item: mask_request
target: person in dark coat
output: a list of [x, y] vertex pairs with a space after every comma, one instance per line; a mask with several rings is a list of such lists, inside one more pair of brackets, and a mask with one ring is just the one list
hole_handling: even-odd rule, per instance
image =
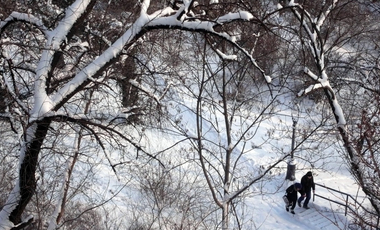
[[294, 214], [295, 214], [294, 209], [296, 205], [297, 199], [297, 192], [301, 192], [302, 186], [300, 183], [294, 183], [293, 185], [289, 186], [286, 190], [286, 195], [285, 195], [288, 201], [288, 202], [286, 205], [286, 210], [289, 211], [289, 207], [291, 207], [291, 213]]
[[314, 194], [315, 192], [315, 185], [312, 173], [313, 172], [309, 171], [302, 177], [301, 181], [302, 187], [301, 196], [298, 200], [298, 204], [300, 208], [301, 207], [301, 203], [304, 199], [306, 196], [306, 198], [303, 204], [303, 208], [308, 209], [309, 209], [308, 204], [311, 198], [311, 191], [312, 189]]

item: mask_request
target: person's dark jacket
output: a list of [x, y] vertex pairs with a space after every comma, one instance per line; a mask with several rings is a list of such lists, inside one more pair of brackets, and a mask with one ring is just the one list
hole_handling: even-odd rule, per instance
[[291, 209], [294, 209], [296, 204], [297, 198], [297, 192], [301, 192], [296, 190], [295, 184], [294, 184], [290, 186], [286, 189], [286, 195], [288, 199], [288, 200], [292, 205]]
[[310, 179], [309, 179], [307, 174], [305, 175], [301, 178], [302, 190], [305, 194], [306, 193], [311, 191], [311, 189], [315, 190], [315, 185], [313, 176], [312, 175]]

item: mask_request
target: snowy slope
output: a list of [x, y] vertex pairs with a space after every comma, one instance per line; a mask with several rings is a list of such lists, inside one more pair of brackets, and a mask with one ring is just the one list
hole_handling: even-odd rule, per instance
[[[259, 229], [263, 230], [284, 229], [290, 229], [294, 230], [301, 229], [347, 229], [350, 220], [349, 216], [345, 216], [344, 208], [325, 200], [318, 198], [310, 203], [311, 210], [306, 210], [297, 206], [294, 215], [286, 211], [282, 197], [286, 188], [292, 183], [285, 180], [286, 170], [286, 162], [282, 162], [279, 166], [274, 177], [262, 183], [253, 184], [250, 188], [250, 194], [243, 201], [246, 208], [241, 217], [242, 222], [244, 222], [243, 229]], [[364, 197], [358, 188], [346, 167], [344, 161], [337, 153], [334, 149], [325, 150], [328, 155], [328, 159], [321, 162], [315, 161], [315, 167], [311, 169], [310, 164], [301, 161], [299, 156], [297, 164], [296, 181], [299, 181], [304, 174], [308, 171], [313, 171], [315, 182], [352, 195], [360, 198]], [[270, 144], [265, 143], [254, 148], [241, 157], [239, 166], [244, 170], [250, 170], [255, 173], [259, 167], [268, 165], [282, 153], [273, 149], [273, 145], [276, 145], [277, 149], [283, 149], [286, 153], [290, 146], [290, 139], [288, 137], [277, 140], [273, 139]], [[146, 138], [145, 148], [148, 152], [155, 153], [162, 149], [166, 149], [182, 138], [180, 137], [174, 137], [169, 134], [161, 134], [152, 129], [151, 133], [145, 132]], [[292, 123], [290, 116], [278, 115], [270, 120], [262, 123], [251, 143], [256, 145], [263, 142], [262, 138], [264, 137], [273, 124], [279, 124], [291, 127]], [[188, 136], [196, 136], [196, 119], [193, 113], [189, 112], [185, 109], [182, 109], [178, 123]], [[133, 188], [128, 187], [121, 192], [122, 196], [117, 198], [113, 201], [116, 205], [120, 213], [125, 213], [124, 217], [130, 215], [128, 208], [123, 209], [123, 205], [130, 204], [137, 200], [136, 194], [133, 194]], [[316, 187], [316, 193], [333, 199], [344, 200], [344, 197], [332, 193], [321, 187]], [[217, 132], [212, 132], [212, 126], [205, 122], [203, 130], [207, 130], [211, 140], [213, 135], [220, 143], [224, 143], [223, 137], [217, 136]], [[171, 161], [180, 160], [181, 157], [177, 151], [170, 155]], [[170, 210], [169, 217], [174, 219], [177, 212]], [[189, 107], [195, 106], [193, 101], [189, 100], [185, 104]], [[282, 114], [290, 114], [290, 111], [282, 111]], [[183, 148], [188, 147], [188, 143], [184, 143]], [[322, 155], [315, 155], [314, 157], [318, 159]], [[135, 206], [142, 208], [139, 203]], [[206, 203], [212, 207], [213, 203]], [[302, 125], [300, 119], [299, 128]], [[180, 145], [176, 146], [180, 149]], [[118, 183], [114, 181], [111, 183]], [[142, 200], [140, 203], [144, 204]]]
[[[289, 212], [286, 212], [284, 203], [281, 197], [284, 195], [284, 189], [292, 182], [286, 182], [283, 187], [283, 190], [271, 195], [265, 195], [259, 199], [252, 199], [249, 201], [256, 225], [257, 229], [267, 230], [276, 229], [286, 229], [299, 230], [304, 229], [317, 230], [322, 229], [326, 230], [347, 229], [350, 222], [350, 217], [345, 215], [345, 211], [344, 207], [318, 197], [316, 197], [310, 201], [309, 205], [311, 209], [307, 210], [301, 207], [296, 206], [294, 215]], [[322, 184], [343, 192], [356, 196], [358, 200], [364, 198], [363, 193], [358, 188], [354, 181], [346, 171], [346, 175], [341, 172], [335, 173], [316, 173], [315, 179], [316, 183]], [[334, 200], [345, 203], [345, 197], [336, 193], [329, 191], [324, 188], [316, 186], [316, 193]], [[305, 172], [298, 171], [295, 177], [299, 180]]]

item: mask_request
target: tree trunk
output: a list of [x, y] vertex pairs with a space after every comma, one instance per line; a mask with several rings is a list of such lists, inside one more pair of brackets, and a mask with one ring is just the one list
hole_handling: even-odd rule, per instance
[[[9, 220], [15, 225], [20, 224], [22, 221], [21, 217], [24, 210], [35, 192], [36, 186], [36, 181], [35, 174], [40, 150], [51, 123], [51, 119], [43, 119], [32, 124], [28, 127], [24, 135], [24, 144], [20, 151], [19, 168], [19, 177], [14, 188], [0, 214], [0, 229], [9, 229]], [[8, 218], [8, 222], [5, 218]]]
[[229, 226], [229, 214], [228, 216], [229, 210], [229, 202], [225, 201], [225, 203], [223, 205], [223, 210], [222, 225], [222, 229], [224, 230], [228, 230]]
[[[351, 141], [348, 133], [345, 127], [338, 126], [339, 133], [342, 138], [345, 148], [348, 154], [351, 165], [350, 169], [352, 174], [360, 185], [363, 191], [368, 197], [373, 207], [378, 215], [380, 212], [380, 200], [378, 196], [377, 197], [377, 192], [378, 188], [372, 184], [372, 182], [367, 183], [365, 177], [366, 179], [366, 171], [362, 171], [365, 166], [361, 165], [362, 163], [360, 159], [359, 154], [354, 148]], [[325, 94], [326, 94], [330, 105], [334, 114], [336, 120], [339, 125], [339, 116], [340, 115], [336, 114], [337, 109], [332, 96], [328, 90], [325, 90]]]

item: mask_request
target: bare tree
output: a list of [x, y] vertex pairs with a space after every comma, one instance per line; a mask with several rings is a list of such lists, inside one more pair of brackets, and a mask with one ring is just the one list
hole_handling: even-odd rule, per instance
[[[378, 180], [368, 170], [373, 167], [377, 168], [378, 160], [371, 161], [371, 168], [363, 157], [363, 152], [360, 145], [355, 145], [355, 136], [359, 132], [364, 139], [358, 139], [359, 143], [365, 139], [365, 132], [362, 128], [366, 126], [368, 117], [364, 113], [361, 119], [358, 113], [350, 113], [350, 109], [366, 97], [364, 91], [357, 91], [358, 88], [352, 89], [352, 84], [361, 85], [364, 89], [369, 86], [357, 77], [358, 72], [350, 71], [357, 68], [361, 58], [367, 58], [374, 54], [367, 51], [377, 46], [367, 39], [365, 44], [361, 39], [369, 35], [374, 28], [372, 17], [375, 13], [360, 1], [344, 1], [335, 0], [326, 1], [322, 4], [315, 2], [311, 3], [290, 1], [284, 5], [281, 10], [290, 12], [298, 22], [299, 29], [293, 27], [300, 38], [300, 45], [304, 46], [303, 50], [309, 54], [304, 56], [311, 58], [305, 60], [304, 74], [311, 80], [308, 87], [299, 92], [299, 97], [321, 89], [326, 97], [336, 121], [338, 130], [346, 150], [348, 163], [353, 175], [369, 199], [375, 211], [379, 216], [380, 198], [377, 186], [373, 186], [374, 180]], [[347, 122], [345, 113], [349, 114], [349, 120], [361, 120], [360, 130], [354, 128]], [[353, 101], [346, 95], [351, 94], [353, 90], [358, 93]], [[339, 103], [339, 96], [348, 100]], [[371, 15], [370, 18], [364, 15]]]
[[[222, 26], [237, 21], [253, 21], [254, 17], [249, 12], [214, 12], [218, 15], [204, 15], [200, 17], [194, 1], [175, 2], [173, 7], [165, 7], [161, 2], [154, 5], [147, 1], [142, 1], [138, 7], [130, 10], [131, 14], [119, 17], [128, 17], [130, 23], [120, 26], [118, 32], [109, 34], [104, 33], [105, 26], [113, 25], [112, 20], [117, 16], [99, 13], [108, 5], [103, 2], [93, 0], [77, 1], [57, 1], [53, 6], [50, 1], [44, 2], [32, 12], [28, 12], [26, 7], [19, 8], [20, 12], [9, 13], [0, 23], [0, 33], [2, 50], [1, 63], [6, 71], [2, 73], [2, 81], [10, 98], [7, 108], [12, 115], [18, 115], [18, 122], [23, 138], [19, 155], [19, 163], [18, 178], [14, 187], [0, 213], [0, 229], [17, 229], [29, 223], [32, 217], [23, 220], [22, 216], [36, 189], [37, 181], [35, 176], [39, 157], [50, 128], [54, 123], [69, 122], [81, 125], [93, 136], [104, 150], [102, 136], [113, 134], [135, 146], [140, 152], [144, 152], [141, 146], [119, 130], [117, 125], [112, 125], [120, 116], [116, 108], [104, 108], [102, 103], [85, 115], [77, 112], [76, 108], [82, 106], [81, 99], [87, 97], [91, 90], [95, 90], [101, 103], [107, 97], [101, 97], [105, 92], [119, 94], [112, 90], [115, 83], [108, 74], [108, 70], [118, 61], [121, 54], [130, 52], [144, 34], [157, 29], [177, 29], [212, 34], [228, 41], [239, 50], [249, 57], [251, 61], [270, 82], [270, 78], [263, 73], [253, 58], [239, 45], [235, 42], [234, 36], [227, 33]], [[136, 87], [145, 91], [149, 96], [154, 97], [151, 91], [132, 81]], [[101, 17], [100, 23], [93, 19]], [[103, 41], [98, 43], [100, 37]], [[27, 51], [33, 49], [32, 53]]]
[[[277, 102], [277, 96], [281, 95], [281, 86], [275, 89], [270, 87], [260, 75], [260, 69], [255, 68], [251, 62], [246, 62], [242, 53], [234, 52], [234, 48], [216, 37], [206, 35], [194, 37], [199, 42], [193, 55], [198, 59], [190, 63], [185, 61], [189, 66], [182, 71], [184, 74], [173, 92], [192, 98], [197, 104], [188, 104], [186, 100], [182, 101], [177, 99], [175, 106], [177, 113], [173, 113], [173, 124], [178, 130], [180, 135], [190, 140], [195, 154], [194, 159], [202, 170], [210, 194], [218, 214], [222, 218], [214, 224], [220, 225], [223, 229], [234, 228], [243, 228], [243, 224], [238, 214], [241, 209], [240, 199], [249, 193], [249, 188], [270, 176], [275, 171], [275, 167], [290, 155], [280, 152], [277, 160], [267, 165], [256, 166], [250, 165], [248, 154], [254, 155], [256, 149], [260, 149], [272, 136], [268, 136], [259, 143], [253, 143], [255, 137], [260, 131], [262, 122], [274, 116]], [[188, 125], [189, 119], [196, 121], [197, 126], [193, 127]], [[251, 49], [256, 44], [251, 43]], [[182, 56], [180, 60], [186, 60]], [[257, 59], [258, 63], [263, 60]]]
[[[250, 186], [262, 178], [288, 155], [282, 155], [274, 162], [253, 175], [247, 175], [238, 166], [247, 151], [255, 149], [257, 145], [248, 147], [248, 143], [258, 129], [261, 120], [273, 111], [275, 100], [285, 87], [285, 80], [278, 78], [274, 83], [268, 73], [289, 77], [301, 71], [289, 70], [281, 60], [290, 54], [277, 52], [282, 41], [295, 42], [299, 45], [291, 65], [304, 68], [304, 75], [296, 79], [298, 83], [308, 84], [298, 96], [313, 93], [319, 97], [325, 95], [338, 125], [338, 131], [344, 143], [352, 172], [369, 198], [375, 211], [379, 213], [379, 194], [373, 182], [380, 184], [377, 177], [368, 177], [368, 164], [378, 161], [375, 154], [378, 141], [374, 137], [377, 130], [369, 126], [376, 123], [376, 111], [364, 111], [354, 118], [361, 121], [360, 131], [355, 143], [348, 129], [342, 104], [338, 102], [338, 97], [344, 94], [340, 84], [350, 82], [335, 75], [344, 69], [357, 69], [353, 62], [371, 59], [373, 68], [368, 71], [368, 65], [361, 65], [362, 74], [372, 73], [370, 82], [354, 80], [358, 86], [376, 94], [378, 90], [367, 86], [378, 78], [378, 53], [366, 52], [377, 46], [374, 38], [367, 49], [361, 47], [357, 39], [359, 34], [368, 34], [368, 30], [350, 30], [348, 25], [361, 25], [359, 21], [350, 21], [346, 14], [360, 15], [362, 20], [368, 20], [365, 15], [359, 14], [363, 8], [374, 15], [378, 10], [376, 3], [361, 5], [362, 1], [330, 0], [322, 3], [306, 1], [281, 1], [281, 9], [276, 10], [272, 1], [239, 2], [197, 1], [137, 1], [125, 0], [104, 2], [95, 0], [57, 1], [46, 0], [37, 5], [11, 4], [18, 1], [6, 0], [6, 7], [2, 8], [0, 26], [1, 65], [0, 108], [1, 116], [15, 136], [21, 136], [19, 155], [19, 165], [16, 182], [0, 213], [0, 229], [19, 229], [30, 223], [33, 217], [23, 215], [38, 187], [37, 173], [42, 173], [41, 156], [59, 155], [58, 151], [50, 151], [58, 146], [53, 137], [61, 127], [69, 128], [74, 133], [81, 129], [86, 143], [97, 143], [114, 173], [121, 163], [114, 163], [108, 156], [107, 146], [129, 147], [126, 155], [131, 154], [130, 147], [139, 158], [142, 153], [162, 164], [157, 157], [145, 149], [141, 143], [141, 130], [135, 127], [125, 128], [126, 121], [145, 121], [140, 115], [164, 109], [162, 102], [173, 85], [181, 85], [184, 93], [197, 99], [197, 104], [191, 109], [197, 121], [197, 126], [193, 133], [183, 127], [182, 119], [172, 121], [185, 137], [192, 142], [214, 202], [221, 211], [222, 227], [226, 230], [231, 222], [228, 215], [234, 211], [233, 201], [247, 191]], [[179, 67], [182, 62], [190, 60], [176, 54], [177, 47], [187, 50], [199, 49], [194, 54], [202, 58], [196, 64], [188, 62], [187, 69]], [[161, 200], [159, 189], [166, 187], [164, 173], [151, 180], [161, 186], [148, 186], [148, 190], [154, 194], [155, 199], [165, 205], [168, 200]], [[340, 55], [340, 48], [353, 48], [363, 55], [349, 60]], [[167, 49], [167, 55], [159, 58], [165, 59], [167, 65], [156, 68], [150, 58]], [[245, 112], [258, 104], [257, 117], [247, 117]], [[56, 225], [62, 220], [57, 213], [52, 215]], [[191, 37], [195, 40], [185, 46], [181, 41]], [[231, 133], [234, 125], [241, 127], [239, 133]], [[97, 213], [87, 212], [90, 218], [97, 219]], [[63, 211], [64, 200], [55, 202]], [[213, 132], [220, 139], [216, 140], [206, 132]], [[370, 168], [376, 171], [378, 167], [376, 162]], [[287, 19], [276, 21], [276, 15]], [[158, 112], [156, 121], [162, 119]], [[273, 58], [257, 58], [267, 55]], [[15, 148], [9, 148], [15, 156]], [[185, 102], [181, 108], [188, 108]], [[236, 178], [244, 178], [242, 183]], [[81, 210], [87, 210], [79, 204]], [[264, 94], [269, 100], [264, 100]]]

